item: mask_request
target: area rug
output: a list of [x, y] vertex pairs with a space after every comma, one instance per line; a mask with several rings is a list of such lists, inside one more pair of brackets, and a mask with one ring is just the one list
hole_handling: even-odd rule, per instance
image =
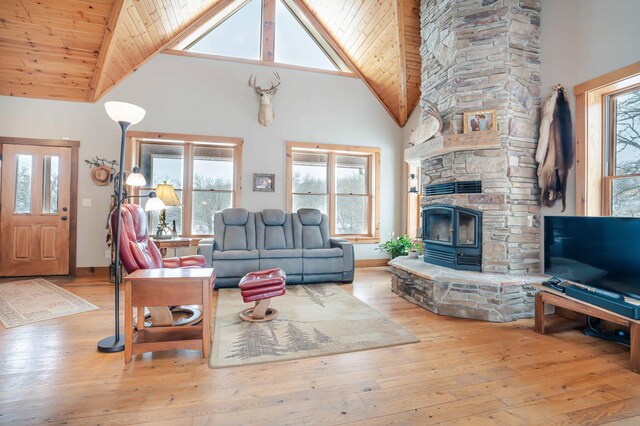
[[97, 307], [77, 296], [43, 279], [29, 279], [0, 284], [0, 320], [5, 328], [10, 328], [50, 319], [98, 309]]
[[418, 338], [334, 284], [287, 286], [285, 295], [272, 299], [271, 306], [281, 312], [276, 319], [265, 323], [253, 323], [242, 321], [237, 314], [251, 304], [244, 304], [239, 289], [220, 289], [215, 317], [213, 341], [209, 364], [210, 368], [217, 368], [306, 358], [371, 349], [418, 342]]

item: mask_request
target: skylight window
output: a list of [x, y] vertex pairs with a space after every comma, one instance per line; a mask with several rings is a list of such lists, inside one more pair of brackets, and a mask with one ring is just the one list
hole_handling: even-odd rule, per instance
[[176, 45], [175, 49], [196, 53], [259, 61], [263, 63], [276, 63], [318, 69], [350, 72], [348, 67], [297, 7], [294, 3], [287, 0], [237, 0], [230, 3], [207, 22], [185, 37]]
[[261, 55], [262, 0], [251, 0], [249, 3], [239, 9], [186, 49], [188, 52], [203, 53], [215, 55], [259, 60]]
[[276, 4], [275, 49], [275, 62], [329, 70], [337, 70], [336, 65], [329, 59], [327, 55], [282, 1], [278, 0]]

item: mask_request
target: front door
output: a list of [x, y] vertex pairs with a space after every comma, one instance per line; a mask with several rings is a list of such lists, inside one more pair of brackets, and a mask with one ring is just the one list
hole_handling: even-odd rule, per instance
[[65, 275], [69, 273], [69, 234], [71, 154], [71, 147], [61, 147], [3, 144], [2, 149], [2, 174], [0, 208], [0, 237], [2, 244], [0, 251], [0, 275], [5, 276], [49, 275]]

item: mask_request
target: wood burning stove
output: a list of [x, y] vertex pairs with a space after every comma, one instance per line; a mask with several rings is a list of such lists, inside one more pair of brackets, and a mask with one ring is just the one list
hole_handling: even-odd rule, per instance
[[422, 240], [424, 244], [424, 258], [425, 262], [460, 270], [481, 271], [482, 267], [482, 213], [476, 210], [447, 205], [430, 205], [422, 208]]

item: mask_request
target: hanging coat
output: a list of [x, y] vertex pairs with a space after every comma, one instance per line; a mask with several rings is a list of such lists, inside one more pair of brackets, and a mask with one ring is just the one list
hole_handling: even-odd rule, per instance
[[562, 199], [562, 211], [566, 211], [566, 191], [570, 168], [573, 164], [575, 149], [572, 132], [572, 126], [570, 110], [563, 86], [556, 85], [552, 94], [544, 104], [540, 128], [540, 136], [536, 156], [538, 164], [538, 183], [541, 190], [541, 202], [544, 206], [552, 207], [558, 199]]

